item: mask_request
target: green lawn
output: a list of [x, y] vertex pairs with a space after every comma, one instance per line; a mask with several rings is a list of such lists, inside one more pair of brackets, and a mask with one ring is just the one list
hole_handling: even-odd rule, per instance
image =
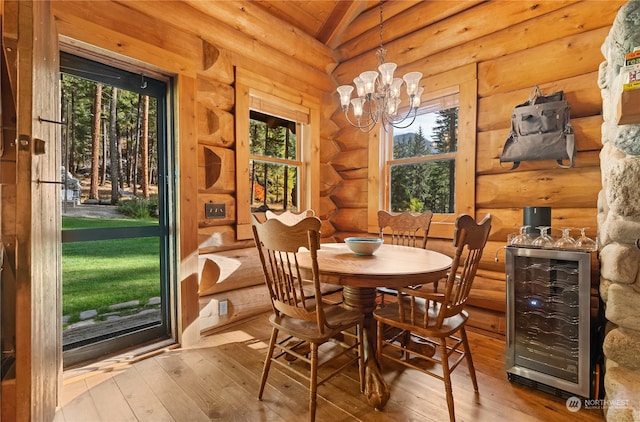
[[[126, 239], [65, 243], [62, 247], [63, 315], [71, 316], [70, 322], [77, 321], [81, 311], [93, 309], [103, 312], [112, 304], [134, 300], [138, 300], [144, 305], [150, 297], [160, 296], [160, 281], [159, 238], [136, 238]], [[78, 228], [89, 228], [126, 227], [158, 224], [157, 220], [121, 219], [97, 219], [77, 217], [63, 217], [62, 225], [63, 229]]]

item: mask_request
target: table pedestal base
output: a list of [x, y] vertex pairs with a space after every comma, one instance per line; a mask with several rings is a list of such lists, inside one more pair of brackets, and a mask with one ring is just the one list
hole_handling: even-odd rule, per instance
[[365, 372], [365, 394], [371, 406], [378, 410], [382, 410], [386, 404], [390, 395], [388, 385], [382, 375], [381, 369], [376, 357], [376, 332], [375, 321], [371, 315], [376, 306], [376, 288], [364, 288], [360, 287], [344, 286], [343, 292], [344, 306], [351, 310], [362, 312], [365, 316], [363, 329]]

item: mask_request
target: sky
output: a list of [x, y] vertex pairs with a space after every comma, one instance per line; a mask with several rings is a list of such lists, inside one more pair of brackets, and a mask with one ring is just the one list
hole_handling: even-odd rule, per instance
[[417, 116], [415, 121], [408, 128], [402, 129], [398, 129], [394, 128], [394, 135], [399, 135], [409, 133], [416, 133], [421, 125], [422, 126], [422, 130], [425, 137], [430, 137], [436, 122], [437, 114], [435, 113], [428, 113]]

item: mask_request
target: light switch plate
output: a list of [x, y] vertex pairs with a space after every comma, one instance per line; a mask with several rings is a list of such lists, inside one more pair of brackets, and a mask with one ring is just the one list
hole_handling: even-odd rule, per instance
[[221, 204], [211, 203], [205, 203], [205, 218], [209, 219], [214, 218], [226, 218], [226, 204], [222, 203]]

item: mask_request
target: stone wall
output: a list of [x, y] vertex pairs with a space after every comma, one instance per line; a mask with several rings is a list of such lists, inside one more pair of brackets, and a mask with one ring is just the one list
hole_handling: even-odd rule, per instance
[[602, 49], [606, 61], [601, 64], [599, 74], [599, 85], [602, 91], [603, 105], [602, 148], [600, 156], [603, 188], [599, 195], [598, 208], [598, 232], [601, 276], [600, 293], [605, 304], [605, 315], [608, 321], [603, 346], [605, 358], [605, 383], [606, 398], [604, 412], [607, 421], [640, 421], [640, 120], [637, 124], [617, 125], [617, 104], [623, 87], [618, 72], [624, 64], [624, 55], [640, 44], [640, 1], [630, 1], [620, 9]]

